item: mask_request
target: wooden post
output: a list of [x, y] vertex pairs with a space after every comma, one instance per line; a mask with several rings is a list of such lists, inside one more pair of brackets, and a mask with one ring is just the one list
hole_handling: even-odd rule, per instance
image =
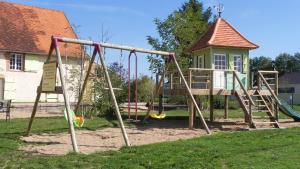
[[[31, 132], [32, 124], [36, 114], [38, 103], [40, 99], [41, 95], [41, 92], [37, 91], [37, 94], [35, 102], [33, 108], [30, 120], [28, 126], [27, 131], [25, 135], [25, 136], [29, 136], [30, 132]], [[45, 63], [49, 62], [52, 54], [54, 50], [54, 42], [53, 39], [49, 50], [48, 56], [45, 62]], [[40, 83], [39, 87], [40, 86], [42, 85], [42, 77]]]
[[251, 125], [249, 126], [252, 126], [253, 125], [252, 120], [253, 122], [252, 117], [252, 105], [249, 101], [248, 105], [249, 104], [248, 108], [249, 106], [249, 116], [248, 118], [246, 113], [245, 116], [245, 122]]
[[209, 96], [210, 104], [210, 121], [213, 122], [214, 120], [214, 99], [213, 92], [214, 88], [214, 84], [213, 80], [214, 82], [213, 73], [214, 73], [212, 69], [211, 71], [210, 78], [211, 79], [210, 88], [210, 98]]
[[195, 111], [193, 103], [191, 99], [189, 99], [189, 129], [193, 129], [194, 127], [194, 115]]
[[170, 76], [170, 88], [172, 91], [173, 87], [173, 73], [171, 73]]
[[83, 83], [81, 89], [79, 97], [75, 108], [75, 112], [78, 112], [79, 107], [84, 94], [85, 90], [89, 77], [90, 73], [96, 57], [97, 51], [95, 48], [91, 59], [92, 60], [90, 60], [88, 69]]
[[122, 118], [120, 113], [118, 104], [114, 93], [110, 78], [107, 68], [104, 61], [104, 57], [101, 51], [100, 50], [101, 46], [99, 44], [95, 47], [99, 48], [96, 50], [98, 50], [100, 61], [103, 68], [106, 81], [108, 84], [109, 91], [111, 96], [113, 100], [114, 106], [119, 123], [124, 140], [126, 144], [126, 146], [130, 146], [130, 143], [124, 126]]
[[158, 107], [159, 105], [158, 110], [159, 114], [162, 114], [163, 108], [163, 95], [161, 94], [159, 94], [159, 103]]
[[61, 81], [61, 85], [63, 92], [64, 102], [66, 107], [66, 111], [69, 127], [71, 138], [73, 149], [75, 152], [79, 152], [76, 139], [74, 126], [73, 123], [73, 118], [71, 115], [71, 110], [68, 93], [67, 91], [67, 87], [65, 83], [65, 81], [64, 74], [62, 65], [63, 66], [61, 58], [60, 51], [58, 47], [57, 41], [55, 38], [55, 47], [57, 58], [58, 65], [59, 75]]
[[225, 95], [224, 98], [224, 112], [225, 110], [224, 117], [226, 119], [228, 119], [228, 103], [229, 99], [228, 95]]
[[201, 122], [205, 129], [206, 130], [207, 134], [211, 134], [210, 130], [207, 125], [201, 111], [198, 106], [196, 100], [194, 98], [190, 88], [189, 88], [188, 84], [185, 79], [180, 67], [176, 59], [175, 54], [174, 54], [170, 56], [174, 58], [172, 58], [179, 73], [179, 74], [181, 77], [183, 81], [185, 87], [188, 93], [188, 94], [194, 105], [200, 118]]
[[[275, 95], [278, 96], [278, 86], [279, 88], [278, 79], [278, 73], [275, 73]], [[279, 109], [277, 101], [275, 104], [275, 118], [278, 122], [279, 118]]]
[[[191, 99], [189, 99], [189, 129], [193, 129], [194, 123], [193, 125], [194, 121], [194, 107], [193, 103]], [[189, 70], [189, 86], [191, 90], [192, 88], [192, 70]]]

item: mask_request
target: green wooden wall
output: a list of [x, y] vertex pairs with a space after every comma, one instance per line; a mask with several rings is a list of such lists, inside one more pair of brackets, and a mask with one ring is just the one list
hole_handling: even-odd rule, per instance
[[[196, 63], [195, 64], [196, 60], [195, 61], [196, 56], [204, 56], [204, 68], [208, 68], [209, 69], [214, 68], [214, 54], [224, 54], [226, 55], [227, 63], [227, 69], [230, 70], [234, 70], [234, 56], [239, 54], [242, 58], [242, 64], [243, 66], [242, 71], [239, 76], [245, 87], [248, 88], [248, 87], [250, 83], [249, 79], [250, 75], [249, 70], [249, 49], [232, 48], [228, 48], [222, 47], [224, 48], [218, 47], [208, 47], [197, 51], [192, 52], [193, 59], [193, 67], [195, 67]], [[232, 78], [232, 74], [227, 74], [226, 77], [228, 79], [226, 83], [226, 88], [228, 89], [232, 89]]]

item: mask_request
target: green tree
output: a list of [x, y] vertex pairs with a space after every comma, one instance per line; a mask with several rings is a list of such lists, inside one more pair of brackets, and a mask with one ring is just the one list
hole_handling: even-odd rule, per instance
[[[153, 48], [157, 50], [172, 51], [176, 52], [178, 61], [182, 68], [187, 68], [190, 64], [190, 56], [183, 51], [186, 49], [206, 31], [210, 23], [209, 21], [212, 19], [212, 15], [211, 8], [205, 9], [203, 8], [203, 4], [197, 0], [189, 0], [188, 2], [184, 3], [181, 7], [170, 14], [166, 19], [162, 20], [156, 18], [154, 21], [160, 38], [155, 38], [151, 36], [147, 37], [148, 42]], [[153, 72], [157, 72], [164, 64], [164, 60], [159, 56], [149, 56], [148, 58], [151, 64], [149, 69]]]
[[250, 70], [254, 72], [258, 71], [259, 70], [273, 70], [273, 62], [271, 58], [270, 57], [260, 56], [261, 57], [256, 57], [250, 60]]
[[[113, 109], [113, 104], [108, 90], [106, 90], [107, 86], [106, 79], [105, 81], [104, 73], [101, 67], [97, 67], [97, 78], [94, 79], [94, 105], [97, 110], [98, 114], [96, 115], [105, 115], [110, 114], [111, 116]], [[126, 71], [122, 66], [117, 63], [113, 63], [108, 66], [108, 70], [111, 81], [114, 88], [119, 88], [122, 90], [115, 90], [115, 94], [117, 101], [119, 104], [125, 102], [127, 98], [127, 84]]]
[[293, 56], [287, 53], [283, 53], [279, 55], [275, 58], [275, 62], [276, 70], [280, 72], [278, 73], [281, 74], [281, 75], [285, 73], [288, 73], [297, 71], [297, 67], [299, 67], [296, 65], [299, 65], [299, 62], [297, 62], [296, 58]]

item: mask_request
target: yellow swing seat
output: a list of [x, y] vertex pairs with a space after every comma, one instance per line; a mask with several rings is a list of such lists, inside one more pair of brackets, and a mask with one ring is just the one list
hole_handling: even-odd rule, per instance
[[167, 116], [166, 115], [165, 113], [162, 113], [159, 115], [155, 113], [150, 113], [150, 117], [154, 119], [163, 119]]

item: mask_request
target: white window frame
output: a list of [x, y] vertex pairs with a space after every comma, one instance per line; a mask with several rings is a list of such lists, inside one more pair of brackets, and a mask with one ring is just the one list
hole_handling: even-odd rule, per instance
[[10, 53], [9, 64], [9, 70], [18, 71], [23, 71], [24, 65], [23, 66], [24, 62], [24, 55], [19, 53]]
[[216, 53], [214, 55], [214, 68], [218, 70], [226, 70], [227, 68], [227, 58], [226, 54]]
[[[238, 72], [242, 72], [243, 70], [243, 60], [241, 55], [233, 55], [233, 60], [234, 64], [233, 62], [234, 70]], [[236, 58], [239, 58], [239, 63], [238, 60]]]

